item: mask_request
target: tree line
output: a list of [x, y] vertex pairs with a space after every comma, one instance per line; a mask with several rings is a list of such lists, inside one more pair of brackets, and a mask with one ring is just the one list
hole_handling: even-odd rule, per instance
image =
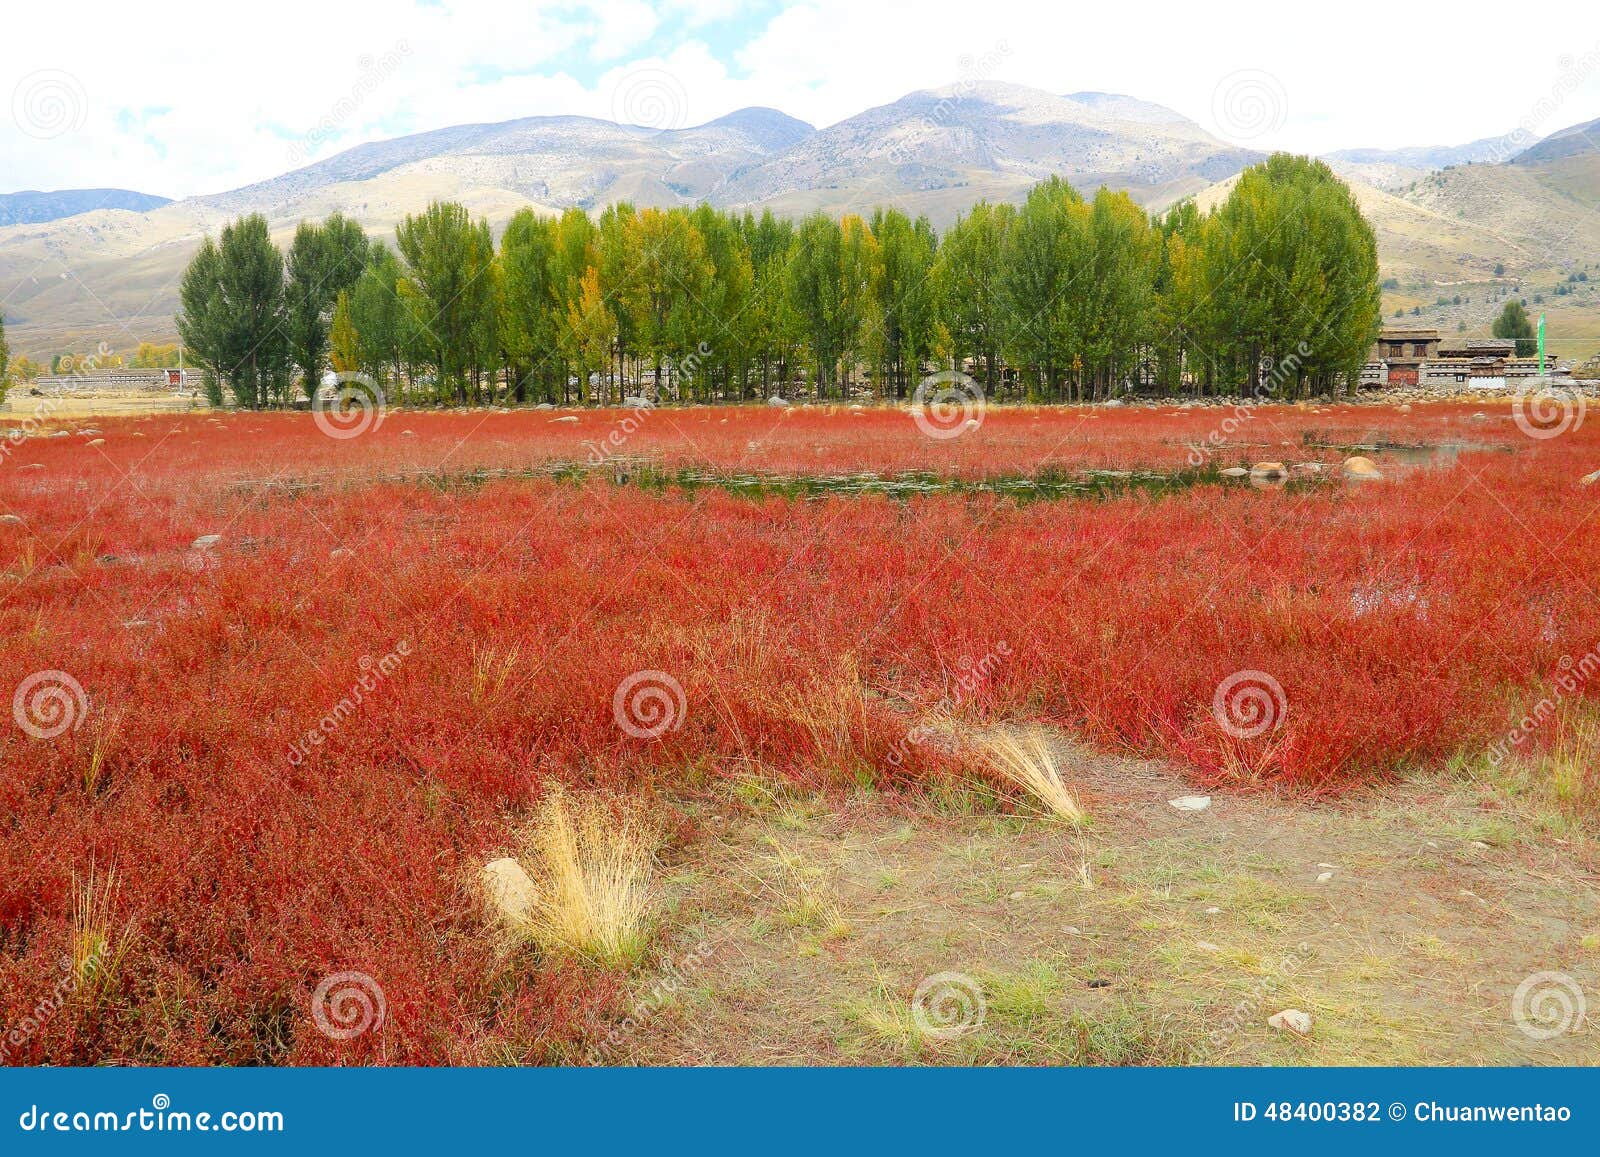
[[835, 218], [819, 211], [796, 222], [763, 212], [611, 205], [593, 217], [576, 207], [554, 217], [518, 211], [498, 238], [460, 204], [439, 201], [398, 224], [392, 246], [371, 240], [342, 214], [300, 225], [285, 253], [274, 245], [261, 215], [240, 218], [203, 243], [180, 283], [179, 334], [217, 402], [226, 388], [242, 406], [284, 405], [300, 390], [311, 398], [330, 369], [406, 403], [620, 403], [632, 395], [687, 401], [737, 401], [781, 392], [823, 400], [866, 394], [903, 400], [932, 369], [964, 368], [993, 396], [1043, 401], [1094, 400], [1127, 392], [1303, 396], [1354, 383], [1376, 335], [1381, 314], [1375, 238], [1346, 186], [1320, 161], [1281, 153], [1243, 172], [1222, 204], [1205, 213], [1189, 200], [1154, 218], [1124, 193], [1103, 189], [1086, 199], [1060, 178], [1045, 179], [1019, 205], [978, 202], [941, 236], [927, 220], [890, 208]]

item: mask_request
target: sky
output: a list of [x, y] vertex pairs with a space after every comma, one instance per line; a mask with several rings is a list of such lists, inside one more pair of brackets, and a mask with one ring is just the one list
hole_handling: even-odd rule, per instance
[[1459, 143], [1520, 128], [1539, 135], [1600, 116], [1600, 5], [1553, 0], [1525, 6], [1458, 5], [1442, 20], [1415, 4], [1350, 0], [1336, 6], [1147, 0], [1137, 5], [1037, 0], [923, 0], [917, 4], [859, 0], [595, 0], [579, 3], [520, 0], [277, 0], [273, 3], [218, 4], [215, 0], [145, 0], [140, 4], [53, 0], [7, 5], [0, 26], [0, 163], [0, 191], [114, 186], [175, 197], [222, 191], [285, 172], [363, 142], [453, 125], [539, 115], [578, 114], [661, 127], [686, 127], [750, 105], [770, 106], [823, 127], [918, 89], [979, 80], [1019, 83], [1055, 92], [1116, 91], [1169, 106], [1225, 139], [1250, 147], [1319, 153], [1341, 148]]

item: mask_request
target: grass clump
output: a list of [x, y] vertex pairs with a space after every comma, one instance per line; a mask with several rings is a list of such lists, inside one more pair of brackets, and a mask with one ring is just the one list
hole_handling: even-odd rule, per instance
[[646, 950], [654, 901], [653, 878], [654, 855], [661, 838], [661, 828], [646, 818], [639, 807], [598, 795], [573, 796], [558, 789], [547, 796], [529, 832], [529, 850], [523, 859], [538, 891], [522, 922], [527, 933], [542, 949], [607, 965], [628, 965], [638, 960]]
[[1087, 822], [1087, 814], [1063, 778], [1054, 749], [1043, 731], [1034, 728], [1020, 732], [999, 732], [979, 740], [979, 750], [988, 768], [1005, 782], [1024, 791], [1054, 816], [1077, 826]]

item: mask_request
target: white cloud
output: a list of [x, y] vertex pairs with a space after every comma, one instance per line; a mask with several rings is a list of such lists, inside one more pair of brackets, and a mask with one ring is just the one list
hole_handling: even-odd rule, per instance
[[[1600, 115], [1600, 74], [1571, 68], [1599, 48], [1600, 34], [1519, 42], [1513, 68], [1504, 38], [1468, 19], [1440, 21], [1419, 7], [1353, 0], [1333, 19], [1318, 11], [1245, 3], [1205, 6], [1161, 0], [1140, 7], [1042, 5], [1034, 0], [929, 0], [914, 7], [850, 0], [803, 0], [748, 28], [743, 45], [721, 58], [696, 36], [721, 44], [749, 19], [733, 0], [457, 0], [411, 4], [280, 0], [270, 10], [189, 0], [149, 0], [141, 6], [54, 0], [7, 10], [7, 52], [0, 61], [0, 189], [117, 185], [173, 195], [217, 191], [294, 168], [297, 142], [312, 160], [359, 142], [462, 123], [566, 113], [613, 117], [625, 78], [656, 68], [671, 76], [660, 88], [682, 105], [683, 123], [699, 123], [746, 105], [766, 104], [823, 125], [912, 91], [956, 81], [1001, 44], [1009, 50], [989, 76], [1061, 93], [1086, 89], [1124, 92], [1171, 106], [1216, 132], [1239, 127], [1218, 87], [1237, 73], [1267, 74], [1273, 107], [1244, 144], [1319, 152], [1341, 147], [1455, 143], [1507, 130], [1544, 107], [1543, 132]], [[1542, 26], [1570, 30], [1595, 28], [1588, 4], [1554, 0], [1541, 8]], [[403, 48], [399, 63], [374, 80], [375, 65]]]

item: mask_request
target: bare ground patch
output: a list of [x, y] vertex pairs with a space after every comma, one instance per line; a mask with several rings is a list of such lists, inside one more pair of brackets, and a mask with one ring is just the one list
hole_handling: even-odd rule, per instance
[[[1563, 973], [1600, 1000], [1600, 886], [1587, 843], [1532, 806], [1487, 785], [1425, 778], [1360, 793], [1334, 804], [1215, 792], [1207, 810], [1181, 813], [1167, 802], [1195, 790], [1163, 765], [1101, 756], [1063, 745], [1062, 768], [1080, 791], [1093, 821], [1081, 831], [1057, 820], [870, 795], [798, 797], [757, 783], [704, 807], [708, 836], [669, 879], [668, 939], [689, 968], [640, 972], [633, 1012], [606, 1059], [657, 1064], [917, 1063], [1280, 1064], [1600, 1064], [1600, 1036], [1588, 1020], [1544, 1041], [1523, 1033], [1512, 1014], [1515, 990], [1534, 973]], [[1266, 1025], [1268, 1015], [1291, 1006], [1311, 1013], [1315, 1025], [1304, 1039]], [[917, 1020], [917, 986], [945, 972], [969, 979], [934, 982]]]

